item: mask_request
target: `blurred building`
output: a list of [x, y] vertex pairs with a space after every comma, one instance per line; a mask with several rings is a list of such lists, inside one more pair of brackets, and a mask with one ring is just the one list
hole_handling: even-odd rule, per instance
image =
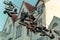
[[7, 33], [1, 32], [0, 33], [0, 40], [5, 40], [6, 34]]
[[[19, 24], [20, 20], [20, 19], [16, 21], [15, 24], [15, 33], [14, 31], [15, 37], [14, 35], [15, 40], [32, 40], [32, 32], [29, 32], [31, 31], [27, 29], [26, 26]], [[28, 15], [32, 14], [35, 9], [35, 7], [28, 3], [24, 1], [22, 2], [24, 3], [22, 3], [20, 12], [18, 18], [21, 18], [21, 14], [26, 13], [30, 14]]]
[[[50, 0], [38, 0], [36, 4], [35, 7], [30, 4], [26, 2], [24, 0], [21, 6], [21, 8], [19, 13], [18, 16], [15, 15], [12, 15], [13, 17], [8, 17], [3, 29], [3, 32], [6, 33], [7, 35], [6, 35], [5, 40], [58, 40], [60, 34], [58, 35], [55, 33], [57, 29], [57, 31], [59, 32], [58, 30], [59, 30], [59, 25], [60, 23], [59, 22], [60, 22], [60, 19], [54, 16], [54, 17], [50, 13], [48, 14], [48, 12], [46, 11], [47, 10], [47, 8], [50, 8], [47, 6], [47, 3], [49, 5]], [[52, 33], [57, 37], [55, 39], [51, 39], [48, 37], [47, 36], [40, 36], [40, 33], [34, 33], [27, 29], [26, 26], [19, 24], [20, 21], [20, 18], [21, 18], [21, 13], [23, 14], [23, 13], [28, 13], [30, 15], [30, 14], [33, 14], [33, 16], [36, 18], [37, 27], [41, 27], [43, 26], [46, 27], [47, 29], [52, 29], [53, 32], [55, 30], [55, 32]], [[51, 15], [53, 17], [53, 20], [51, 18], [52, 22], [50, 23], [50, 25], [48, 25], [49, 19]], [[58, 26], [56, 27], [56, 25]], [[37, 17], [37, 16], [39, 16]], [[41, 25], [43, 25], [41, 26]], [[51, 11], [51, 10], [50, 10]], [[50, 15], [49, 15], [50, 14]], [[18, 20], [17, 19], [18, 19]], [[53, 29], [52, 28], [53, 28]], [[48, 33], [49, 34], [49, 33]]]
[[60, 18], [59, 18], [55, 16], [54, 16], [50, 24], [48, 29], [51, 29], [55, 37], [54, 39], [51, 39], [47, 37], [47, 40], [60, 40], [60, 28], [59, 30], [60, 26]]

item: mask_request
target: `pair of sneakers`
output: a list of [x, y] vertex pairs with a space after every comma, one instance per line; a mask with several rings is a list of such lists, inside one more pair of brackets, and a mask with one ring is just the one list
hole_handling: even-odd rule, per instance
[[40, 36], [47, 36], [51, 39], [54, 39], [55, 37], [52, 33], [49, 35], [45, 32], [46, 33], [41, 33]]
[[11, 1], [7, 2], [7, 1], [2, 2], [6, 5], [7, 5], [9, 6], [5, 8], [5, 10], [12, 11], [14, 7], [14, 6]]

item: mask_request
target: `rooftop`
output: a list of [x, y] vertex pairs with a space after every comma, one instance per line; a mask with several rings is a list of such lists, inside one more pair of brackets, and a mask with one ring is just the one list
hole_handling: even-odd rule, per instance
[[9, 14], [13, 17], [11, 17], [14, 23], [16, 21], [18, 16], [15, 14]]
[[30, 4], [24, 1], [25, 2], [23, 2], [28, 9], [30, 11], [34, 11], [36, 8]]

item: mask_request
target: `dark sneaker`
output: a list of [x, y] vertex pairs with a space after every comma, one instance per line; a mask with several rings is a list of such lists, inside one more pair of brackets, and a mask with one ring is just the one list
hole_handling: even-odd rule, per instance
[[41, 33], [40, 36], [47, 36], [43, 33]]
[[19, 24], [26, 26], [27, 25], [23, 22], [19, 22]]
[[55, 33], [59, 36], [60, 36], [60, 32], [59, 34], [60, 31], [54, 30]]
[[12, 9], [10, 8], [5, 8], [5, 10], [12, 11]]
[[50, 36], [51, 39], [54, 39], [55, 37], [52, 33]]
[[48, 28], [47, 30], [46, 27], [43, 27], [43, 30], [47, 32], [49, 32]]
[[4, 11], [4, 14], [8, 13], [6, 12], [8, 11]]

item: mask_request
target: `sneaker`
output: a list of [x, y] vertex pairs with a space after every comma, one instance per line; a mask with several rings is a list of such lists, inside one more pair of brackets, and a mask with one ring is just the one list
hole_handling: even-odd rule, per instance
[[41, 33], [40, 36], [47, 36], [43, 33]]
[[10, 8], [5, 8], [5, 10], [12, 11], [12, 9]]
[[54, 39], [55, 37], [52, 33], [50, 36], [51, 39]]
[[19, 24], [26, 26], [27, 25], [23, 22], [19, 22]]
[[5, 10], [4, 13], [5, 14], [8, 12]]

